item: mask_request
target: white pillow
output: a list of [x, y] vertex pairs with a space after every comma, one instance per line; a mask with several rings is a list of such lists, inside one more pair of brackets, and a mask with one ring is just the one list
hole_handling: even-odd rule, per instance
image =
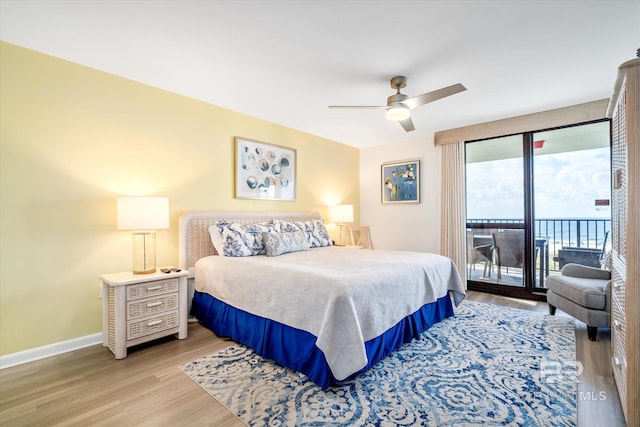
[[305, 232], [310, 243], [310, 248], [317, 247], [331, 246], [332, 244], [329, 234], [322, 220], [313, 220], [305, 221], [287, 222], [278, 220], [274, 220], [275, 224], [280, 226], [279, 230], [282, 232], [303, 231]]
[[223, 239], [221, 233], [221, 232], [216, 223], [208, 227], [208, 229], [212, 243], [216, 251], [219, 255], [223, 255], [224, 245]]
[[209, 233], [213, 244], [219, 255], [233, 257], [238, 257], [260, 255], [266, 254], [262, 235], [263, 232], [274, 233], [279, 231], [279, 227], [273, 224], [267, 223], [245, 224], [233, 223], [226, 220], [218, 220], [216, 224], [209, 227]]
[[306, 251], [310, 249], [310, 244], [305, 232], [301, 231], [296, 231], [294, 232], [289, 232], [275, 233], [263, 232], [263, 239], [265, 250], [267, 256], [277, 256], [288, 253], [300, 251]]

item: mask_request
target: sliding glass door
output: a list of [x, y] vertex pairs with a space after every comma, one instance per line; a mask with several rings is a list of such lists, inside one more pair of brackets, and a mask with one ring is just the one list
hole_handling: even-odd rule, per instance
[[[533, 149], [534, 203], [535, 208], [534, 215], [535, 234], [537, 241], [544, 242], [546, 257], [535, 267], [545, 275], [550, 271], [557, 272], [567, 263], [577, 263], [600, 268], [602, 259], [610, 245], [609, 235], [611, 223], [610, 206], [611, 182], [611, 166], [610, 131], [609, 122], [602, 122], [587, 125], [533, 133]], [[538, 288], [544, 289], [544, 281], [536, 282]]]
[[[561, 268], [562, 258], [574, 248], [578, 256], [589, 257], [606, 246], [606, 233], [609, 228], [608, 206], [610, 174], [609, 147], [609, 121], [548, 131], [527, 133], [466, 143], [467, 271], [469, 289], [529, 298], [544, 294], [547, 274]], [[590, 249], [588, 256], [584, 249]]]
[[511, 289], [511, 293], [519, 293], [526, 285], [527, 266], [525, 262], [525, 207], [524, 156], [522, 135], [517, 135], [480, 141], [466, 144], [467, 230], [468, 281], [475, 283], [477, 288], [481, 290], [497, 285]]

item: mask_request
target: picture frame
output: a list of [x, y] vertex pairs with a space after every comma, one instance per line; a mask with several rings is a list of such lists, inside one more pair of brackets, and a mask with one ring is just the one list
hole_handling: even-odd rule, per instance
[[235, 137], [235, 197], [243, 199], [276, 200], [287, 200], [291, 201], [296, 199], [296, 157], [297, 153], [295, 149], [240, 137]]
[[397, 204], [420, 203], [420, 160], [412, 160], [403, 162], [385, 163], [381, 165], [381, 202], [384, 204]]

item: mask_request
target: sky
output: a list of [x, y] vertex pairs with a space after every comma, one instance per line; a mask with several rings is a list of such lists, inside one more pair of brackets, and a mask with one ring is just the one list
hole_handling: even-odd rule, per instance
[[[562, 218], [610, 218], [610, 209], [606, 207], [596, 208], [595, 199], [610, 199], [610, 157], [609, 148], [595, 149], [534, 156], [535, 192], [535, 210], [537, 219]], [[522, 219], [524, 210], [523, 174], [522, 158], [508, 159], [467, 164], [467, 218]]]

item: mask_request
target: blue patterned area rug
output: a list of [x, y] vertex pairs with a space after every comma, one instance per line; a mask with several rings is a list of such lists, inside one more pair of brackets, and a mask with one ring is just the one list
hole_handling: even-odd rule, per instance
[[469, 301], [464, 301], [456, 310], [456, 316], [433, 326], [418, 339], [406, 344], [368, 371], [342, 386], [323, 391], [304, 376], [262, 358], [243, 346], [237, 345], [185, 365], [181, 369], [213, 397], [250, 426], [503, 426], [575, 426], [577, 422], [577, 378], [575, 374], [575, 328], [573, 319]]

